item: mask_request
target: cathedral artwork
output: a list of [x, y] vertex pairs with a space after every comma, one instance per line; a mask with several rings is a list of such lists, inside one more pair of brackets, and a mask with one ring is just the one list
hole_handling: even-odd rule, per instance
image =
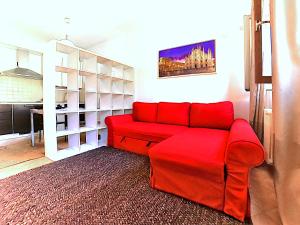
[[215, 44], [215, 40], [211, 40], [207, 41], [178, 47], [159, 51], [159, 77], [167, 77], [183, 75], [192, 74], [199, 74], [203, 73], [207, 74], [216, 72], [216, 65]]

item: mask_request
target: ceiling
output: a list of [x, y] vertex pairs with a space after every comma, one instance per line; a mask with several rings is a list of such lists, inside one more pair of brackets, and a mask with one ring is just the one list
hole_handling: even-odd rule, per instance
[[44, 41], [48, 41], [52, 39], [64, 39], [66, 28], [64, 21], [65, 16], [71, 18], [71, 23], [69, 27], [69, 37], [76, 45], [84, 48], [88, 48], [94, 45], [115, 37], [125, 32], [133, 32], [139, 29], [145, 30], [150, 29], [155, 26], [166, 26], [172, 23], [181, 26], [185, 26], [191, 21], [195, 21], [205, 18], [208, 22], [217, 24], [219, 19], [224, 20], [239, 11], [238, 15], [249, 10], [249, 6], [250, 0], [212, 0], [208, 1], [204, 0], [154, 0], [150, 1], [144, 0], [89, 0], [80, 1], [72, 0], [51, 0], [47, 1], [37, 0], [29, 0], [23, 1], [15, 0], [11, 0], [1, 4], [0, 25], [3, 33], [6, 29], [11, 33], [11, 27], [20, 30], [24, 33], [33, 35]]

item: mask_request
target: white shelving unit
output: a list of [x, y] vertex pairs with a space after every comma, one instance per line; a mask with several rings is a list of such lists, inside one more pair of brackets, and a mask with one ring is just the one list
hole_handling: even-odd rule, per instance
[[[46, 50], [44, 56], [44, 91], [43, 95], [44, 99], [44, 119], [45, 153], [47, 157], [53, 160], [58, 160], [78, 154], [106, 145], [107, 141], [107, 128], [104, 121], [107, 116], [112, 115], [118, 115], [132, 112], [132, 104], [134, 100], [134, 69], [128, 66], [100, 56], [88, 51], [79, 48], [66, 45], [55, 41], [51, 41]], [[57, 125], [57, 121], [61, 122], [66, 117], [66, 125]], [[56, 109], [57, 104], [65, 106], [64, 108]]]

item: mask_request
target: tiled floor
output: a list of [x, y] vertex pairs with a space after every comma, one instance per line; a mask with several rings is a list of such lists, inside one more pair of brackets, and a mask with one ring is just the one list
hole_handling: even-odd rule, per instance
[[264, 165], [257, 168], [253, 169], [250, 175], [250, 185], [251, 207], [251, 218], [254, 225], [282, 225], [281, 220], [279, 215], [274, 184], [273, 179], [273, 167], [269, 165]]

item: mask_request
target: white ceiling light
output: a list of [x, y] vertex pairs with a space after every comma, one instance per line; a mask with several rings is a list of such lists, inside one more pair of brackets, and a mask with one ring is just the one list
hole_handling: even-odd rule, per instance
[[65, 39], [60, 40], [60, 42], [66, 45], [67, 45], [75, 47], [75, 44], [71, 41], [69, 39], [69, 35], [70, 27], [71, 19], [69, 17], [65, 17], [64, 19], [65, 27]]

